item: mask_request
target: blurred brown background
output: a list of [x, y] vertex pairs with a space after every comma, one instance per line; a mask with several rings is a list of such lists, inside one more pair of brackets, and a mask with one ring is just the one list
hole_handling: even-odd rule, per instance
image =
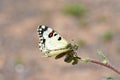
[[74, 66], [70, 64], [66, 63], [65, 63], [63, 58], [56, 60], [54, 58], [44, 58], [38, 48], [38, 38], [36, 30], [38, 25], [42, 24], [47, 25], [54, 29], [59, 33], [65, 37], [68, 41], [72, 42], [73, 39], [79, 46], [78, 55], [82, 57], [82, 58], [87, 57], [89, 57], [97, 60], [101, 60], [99, 56], [95, 53], [97, 53], [97, 49], [101, 49], [109, 59], [111, 64], [119, 70], [120, 70], [120, 1], [118, 0], [0, 0], [0, 80], [74, 80], [104, 80], [108, 77], [113, 77], [119, 80], [120, 76], [114, 72], [104, 67], [89, 63], [80, 63]]

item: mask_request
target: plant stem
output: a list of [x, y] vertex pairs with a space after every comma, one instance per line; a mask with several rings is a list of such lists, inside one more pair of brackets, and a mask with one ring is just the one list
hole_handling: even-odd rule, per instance
[[[108, 68], [112, 70], [120, 75], [120, 71], [119, 71], [115, 68], [113, 67], [109, 64], [108, 63], [106, 64], [103, 63], [95, 60], [90, 59], [86, 62], [89, 62], [103, 66]], [[82, 60], [80, 56], [79, 58], [77, 54], [76, 54], [75, 55], [77, 59]]]
[[109, 64], [105, 64], [101, 62], [93, 60], [90, 60], [91, 63], [94, 63], [108, 68], [119, 74], [120, 74], [120, 71], [119, 71], [110, 65]]

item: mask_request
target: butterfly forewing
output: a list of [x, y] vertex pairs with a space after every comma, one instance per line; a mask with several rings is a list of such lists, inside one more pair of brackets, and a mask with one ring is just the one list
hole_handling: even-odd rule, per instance
[[48, 27], [44, 25], [42, 25], [38, 26], [38, 29], [37, 29], [39, 37], [39, 48], [42, 52], [43, 53], [48, 57], [51, 56], [55, 55], [59, 55], [59, 54], [71, 51], [70, 47], [67, 46], [71, 45], [62, 37], [51, 28]]

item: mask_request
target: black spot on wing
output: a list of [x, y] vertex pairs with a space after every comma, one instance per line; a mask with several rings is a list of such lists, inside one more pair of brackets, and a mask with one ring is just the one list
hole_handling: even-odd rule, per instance
[[56, 34], [55, 32], [54, 36], [58, 35]]
[[41, 30], [40, 34], [43, 35], [44, 30]]
[[42, 44], [45, 44], [45, 41], [47, 40], [43, 39], [42, 42], [43, 40]]
[[38, 47], [41, 48], [41, 46]]
[[58, 40], [59, 41], [63, 38], [59, 37]]
[[40, 36], [41, 35], [42, 36], [44, 32], [48, 29], [48, 27], [44, 25], [40, 25], [39, 27], [38, 25], [38, 30], [37, 30]]
[[48, 28], [49, 27], [45, 26], [44, 30], [45, 32]]
[[39, 29], [44, 25], [39, 25], [38, 27]]

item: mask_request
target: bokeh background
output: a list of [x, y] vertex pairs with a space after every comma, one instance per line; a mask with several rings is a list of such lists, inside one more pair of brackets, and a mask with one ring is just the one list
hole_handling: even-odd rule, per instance
[[89, 57], [100, 61], [101, 60], [99, 56], [97, 54], [97, 49], [101, 49], [109, 60], [112, 65], [119, 70], [120, 70], [120, 1], [118, 0], [0, 0], [0, 80], [74, 80], [72, 79], [79, 80], [104, 80], [108, 77], [113, 77], [119, 80], [120, 76], [114, 72], [113, 71], [101, 66], [89, 63], [80, 63], [74, 66], [69, 63], [70, 64], [64, 62], [64, 58], [59, 59], [55, 61], [54, 57], [50, 58], [44, 58], [38, 48], [38, 38], [36, 28], [37, 30], [37, 26], [42, 24], [47, 25], [54, 29], [63, 36], [70, 42], [78, 44], [80, 46], [78, 50], [78, 55], [82, 57], [82, 58]]

